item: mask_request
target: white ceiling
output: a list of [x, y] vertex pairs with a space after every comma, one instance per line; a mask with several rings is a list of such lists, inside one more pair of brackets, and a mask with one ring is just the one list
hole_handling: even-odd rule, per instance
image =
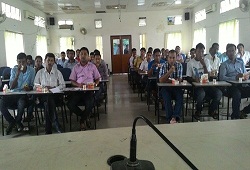
[[[126, 12], [147, 11], [171, 10], [174, 9], [187, 9], [192, 8], [197, 5], [197, 4], [206, 1], [204, 0], [181, 0], [181, 4], [177, 5], [175, 3], [176, 0], [145, 0], [145, 4], [140, 6], [137, 5], [138, 1], [142, 1], [144, 0], [20, 0], [48, 14], [65, 13], [96, 13], [96, 11], [106, 11], [106, 13], [116, 12], [120, 9], [107, 9], [107, 6], [113, 5], [114, 6], [121, 7], [125, 7], [122, 5], [126, 5], [126, 9], [121, 9], [122, 12]], [[65, 11], [64, 8], [68, 8]]]

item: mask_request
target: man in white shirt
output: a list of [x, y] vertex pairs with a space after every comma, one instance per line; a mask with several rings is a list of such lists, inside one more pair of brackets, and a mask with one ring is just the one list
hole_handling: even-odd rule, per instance
[[148, 64], [151, 60], [152, 52], [147, 52], [146, 57], [141, 64], [139, 70], [144, 71], [148, 71]]
[[[204, 58], [204, 54], [205, 46], [201, 43], [200, 43], [196, 45], [196, 57], [187, 63], [187, 72], [186, 74], [188, 77], [189, 82], [200, 82], [201, 75], [204, 74], [209, 74], [211, 71], [211, 67], [207, 58]], [[215, 113], [222, 96], [222, 92], [218, 89], [214, 87], [199, 87], [195, 88], [195, 93], [196, 105], [195, 119], [199, 120], [200, 114], [201, 114], [203, 101], [206, 96], [206, 99], [212, 100], [210, 104], [209, 111], [209, 115], [213, 117], [215, 119], [217, 119], [217, 114]]]
[[[46, 67], [38, 71], [35, 77], [34, 83], [36, 87], [36, 85], [40, 85], [49, 89], [57, 87], [61, 89], [65, 87], [65, 82], [61, 73], [57, 68], [53, 66], [55, 62], [55, 57], [53, 53], [47, 53], [45, 57], [45, 61]], [[58, 120], [57, 122], [56, 107], [56, 103], [54, 102], [60, 100], [56, 97], [60, 97], [58, 96], [54, 96], [50, 95], [52, 96], [45, 97], [41, 99], [44, 104], [45, 110], [45, 114], [46, 124], [45, 128], [46, 134], [51, 134], [52, 132], [52, 122], [54, 122], [55, 120], [55, 125], [58, 132], [60, 132]]]
[[249, 62], [250, 58], [250, 52], [249, 51], [245, 51], [244, 49], [244, 45], [241, 43], [240, 42], [237, 46], [238, 51], [237, 56], [237, 58], [241, 58], [243, 61], [246, 66]]
[[219, 69], [220, 64], [220, 60], [217, 56], [216, 53], [216, 49], [212, 47], [209, 49], [209, 53], [210, 54], [206, 55], [206, 57], [209, 61], [209, 63], [211, 67], [211, 76], [214, 76], [212, 77], [216, 76]]
[[132, 55], [129, 60], [129, 64], [130, 68], [133, 68], [134, 66], [134, 61], [136, 57], [136, 52], [137, 52], [135, 48], [133, 48], [132, 51]]
[[[151, 51], [148, 51], [146, 55], [146, 57], [143, 62], [142, 62], [138, 71], [138, 72], [142, 72], [143, 70], [143, 72], [148, 71], [148, 63], [151, 61], [152, 53]], [[145, 89], [147, 82], [148, 76], [143, 76], [142, 79], [142, 83], [141, 81], [142, 85], [142, 89]]]

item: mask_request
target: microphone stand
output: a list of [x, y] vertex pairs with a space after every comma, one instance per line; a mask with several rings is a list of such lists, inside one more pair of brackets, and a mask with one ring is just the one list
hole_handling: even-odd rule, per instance
[[111, 164], [111, 170], [153, 170], [155, 169], [153, 163], [149, 161], [145, 160], [137, 160], [136, 157], [137, 140], [136, 137], [136, 130], [135, 128], [137, 120], [140, 119], [144, 120], [165, 142], [189, 165], [190, 168], [194, 170], [198, 170], [198, 169], [185, 155], [168, 140], [152, 123], [145, 117], [141, 115], [141, 116], [136, 117], [133, 123], [132, 134], [130, 144], [130, 157], [128, 160], [127, 158], [121, 161], [117, 161]]

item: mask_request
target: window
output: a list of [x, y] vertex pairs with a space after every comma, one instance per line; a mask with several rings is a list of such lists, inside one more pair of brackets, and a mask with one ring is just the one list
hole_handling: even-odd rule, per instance
[[142, 47], [147, 48], [146, 41], [146, 34], [140, 34], [139, 39], [140, 37], [140, 50]]
[[[97, 48], [100, 52], [101, 56], [104, 56], [103, 55], [103, 45], [102, 36], [96, 36], [96, 50]], [[102, 57], [102, 58], [103, 58], [104, 57]]]
[[71, 20], [59, 20], [58, 23], [58, 25], [73, 25], [73, 21]]
[[2, 12], [5, 13], [8, 18], [10, 18], [21, 21], [21, 13], [20, 9], [14, 7], [9, 5], [2, 2], [1, 4], [2, 8]]
[[171, 33], [166, 33], [165, 36], [165, 48], [170, 49], [168, 50], [175, 49], [176, 46], [180, 46], [181, 48], [182, 44], [182, 41], [181, 32], [175, 32]]
[[46, 55], [47, 51], [47, 41], [46, 36], [42, 36], [38, 35], [36, 39], [36, 47], [37, 55], [39, 55], [43, 57]]
[[204, 28], [200, 28], [202, 29], [197, 29], [194, 31], [193, 46], [194, 48], [198, 43], [202, 43], [206, 48], [206, 29]]
[[102, 28], [102, 19], [96, 19], [95, 22], [95, 28], [97, 29]]
[[45, 21], [43, 17], [39, 16], [35, 16], [34, 24], [37, 26], [45, 28]]
[[146, 26], [146, 17], [139, 17], [139, 26], [141, 27]]
[[[5, 41], [6, 58], [7, 66], [12, 67], [16, 65], [17, 64], [16, 59], [17, 54], [21, 53], [19, 52], [24, 52], [23, 35], [18, 33], [11, 32], [5, 31], [4, 35]], [[19, 44], [17, 45], [12, 45], [14, 44]]]
[[66, 51], [68, 49], [73, 49], [74, 51], [74, 37], [61, 37], [60, 40], [60, 51]]
[[181, 25], [182, 23], [182, 16], [181, 15], [179, 16], [170, 16], [167, 18], [168, 22], [168, 25]]
[[219, 40], [220, 50], [221, 52], [225, 52], [226, 50], [226, 46], [228, 43], [232, 43], [236, 45], [238, 44], [239, 40], [239, 24], [238, 20], [230, 20], [232, 21], [225, 22], [220, 24], [219, 27]]
[[204, 8], [203, 10], [201, 10], [195, 13], [195, 23], [197, 23], [198, 22], [206, 19], [206, 12]]
[[225, 12], [239, 7], [239, 0], [223, 0], [222, 2], [221, 0], [220, 7], [220, 13], [224, 13]]

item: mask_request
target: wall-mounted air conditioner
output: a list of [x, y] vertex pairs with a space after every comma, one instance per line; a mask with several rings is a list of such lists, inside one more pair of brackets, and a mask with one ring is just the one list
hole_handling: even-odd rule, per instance
[[206, 14], [213, 12], [217, 11], [216, 10], [216, 3], [213, 4], [207, 7], [206, 8], [205, 10]]
[[31, 20], [35, 20], [35, 14], [32, 13], [32, 12], [25, 10], [24, 13], [24, 17]]
[[59, 29], [67, 29], [74, 30], [74, 29], [73, 25], [69, 25], [65, 24], [63, 25], [59, 25]]

